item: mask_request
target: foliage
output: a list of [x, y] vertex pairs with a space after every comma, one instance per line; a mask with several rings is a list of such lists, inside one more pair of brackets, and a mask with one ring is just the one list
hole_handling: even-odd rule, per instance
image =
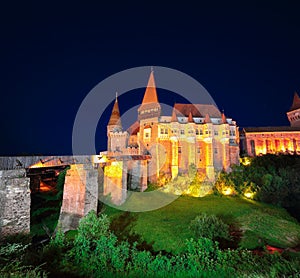
[[75, 263], [84, 274], [89, 276], [92, 275], [99, 276], [105, 268], [108, 272], [115, 271], [119, 272], [124, 271], [126, 261], [129, 255], [129, 246], [127, 242], [118, 243], [117, 238], [114, 234], [109, 231], [109, 222], [108, 218], [105, 214], [101, 214], [98, 218], [94, 211], [91, 211], [87, 216], [80, 221], [78, 232], [74, 241], [74, 247], [71, 253], [73, 254]]
[[[218, 243], [208, 238], [200, 237], [196, 240], [192, 239], [185, 240], [184, 247], [181, 252], [165, 254], [161, 252], [155, 254], [145, 250], [138, 250], [136, 242], [131, 245], [126, 241], [119, 241], [113, 232], [109, 230], [109, 218], [102, 213], [98, 218], [95, 212], [91, 212], [81, 220], [74, 242], [68, 240], [59, 229], [46, 247], [40, 250], [39, 256], [42, 260], [30, 266], [23, 263], [24, 253], [28, 252], [28, 248], [21, 245], [1, 246], [2, 254], [19, 256], [20, 260], [14, 260], [1, 266], [0, 271], [1, 277], [47, 277], [46, 268], [52, 277], [105, 277], [233, 277], [271, 277], [292, 277], [300, 273], [300, 256], [296, 256], [273, 254], [256, 255], [246, 250], [237, 249], [233, 250], [227, 249], [221, 250]], [[55, 260], [50, 251], [60, 255]]]
[[47, 277], [47, 273], [43, 270], [42, 271], [41, 266], [36, 267], [28, 266], [22, 266], [20, 262], [18, 261], [12, 261], [6, 265], [2, 268], [0, 268], [0, 276], [3, 278], [12, 278], [10, 277], [19, 278], [45, 278]]
[[295, 216], [299, 215], [300, 209], [300, 156], [292, 155], [277, 155], [267, 154], [269, 155], [259, 156], [249, 160], [249, 164], [237, 166], [233, 167], [233, 171], [229, 173], [224, 172], [220, 174], [216, 183], [216, 191], [217, 189], [220, 193], [224, 187], [233, 187], [236, 193], [243, 195], [246, 193], [252, 193], [250, 195], [252, 199], [280, 206], [287, 208]]
[[221, 219], [214, 215], [209, 215], [205, 213], [201, 213], [201, 214], [197, 216], [193, 221], [192, 219], [190, 226], [191, 230], [195, 233], [195, 238], [199, 238], [203, 237], [211, 239], [222, 238], [229, 239], [229, 229], [228, 225], [224, 223]]
[[24, 258], [30, 244], [25, 244], [22, 242], [17, 242], [13, 243], [7, 243], [0, 246], [0, 277], [34, 277], [32, 278], [41, 277], [47, 277], [46, 272], [41, 269], [41, 266], [36, 266], [36, 267], [24, 264]]

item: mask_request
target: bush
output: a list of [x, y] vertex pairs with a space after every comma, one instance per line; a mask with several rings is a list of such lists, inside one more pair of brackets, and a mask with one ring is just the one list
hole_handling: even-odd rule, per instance
[[196, 238], [203, 237], [207, 238], [212, 239], [220, 238], [229, 239], [229, 228], [227, 224], [226, 224], [220, 219], [214, 215], [207, 215], [206, 213], [202, 213], [193, 220], [191, 221], [190, 228], [194, 231], [195, 235]]

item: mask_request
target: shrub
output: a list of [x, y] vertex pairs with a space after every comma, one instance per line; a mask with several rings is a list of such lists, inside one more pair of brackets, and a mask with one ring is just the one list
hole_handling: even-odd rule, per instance
[[203, 237], [211, 239], [220, 238], [230, 239], [229, 238], [229, 228], [227, 224], [226, 224], [220, 219], [214, 215], [207, 215], [206, 213], [202, 213], [193, 220], [191, 221], [190, 228], [194, 231], [195, 235], [196, 238]]

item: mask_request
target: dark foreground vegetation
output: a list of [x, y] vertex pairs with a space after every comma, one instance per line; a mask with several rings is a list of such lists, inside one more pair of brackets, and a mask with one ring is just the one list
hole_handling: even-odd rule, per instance
[[150, 251], [139, 250], [136, 243], [131, 244], [126, 241], [120, 241], [113, 232], [109, 231], [109, 219], [104, 213], [97, 217], [93, 211], [81, 221], [78, 231], [73, 239], [58, 231], [50, 243], [37, 249], [23, 243], [7, 243], [1, 247], [0, 252], [2, 268], [0, 273], [2, 277], [46, 277], [47, 272], [50, 277], [122, 277], [126, 275], [132, 277], [261, 277], [294, 277], [300, 274], [300, 257], [295, 253], [288, 252], [271, 254], [256, 254], [245, 249], [221, 250], [217, 242], [210, 238], [202, 237], [187, 239], [183, 250], [178, 254], [168, 253], [164, 254], [160, 252], [154, 255]]
[[[36, 212], [32, 211], [33, 216], [43, 216], [43, 225], [38, 226], [38, 218], [33, 222], [31, 235], [9, 238], [0, 244], [0, 277], [173, 277], [300, 277], [300, 256], [299, 252], [300, 234], [300, 224], [284, 208], [296, 216], [299, 203], [300, 158], [295, 156], [266, 156], [244, 161], [245, 165], [235, 167], [231, 173], [221, 173], [215, 186], [213, 194], [200, 198], [188, 196], [181, 196], [169, 205], [153, 211], [143, 212], [125, 212], [103, 205], [100, 213], [91, 212], [81, 220], [78, 230], [64, 234], [57, 228], [55, 235], [52, 233], [53, 225], [51, 202], [61, 200], [62, 182], [58, 183], [57, 196], [44, 197], [49, 212], [36, 205]], [[37, 243], [32, 239], [43, 234], [50, 240]], [[230, 188], [233, 195], [225, 196], [221, 193]], [[55, 210], [55, 220], [59, 216]], [[59, 180], [63, 180], [63, 172]]]

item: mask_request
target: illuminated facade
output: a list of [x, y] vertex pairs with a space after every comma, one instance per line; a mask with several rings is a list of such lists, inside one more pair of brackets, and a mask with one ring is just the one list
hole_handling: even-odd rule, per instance
[[[123, 131], [121, 121], [117, 97], [113, 109], [107, 128], [108, 145], [106, 154], [109, 160], [122, 160], [124, 166], [126, 160], [127, 168], [127, 183], [131, 176], [138, 176], [145, 186], [146, 181], [144, 175], [147, 175], [148, 181], [155, 182], [161, 173], [162, 174], [174, 178], [180, 173], [187, 173], [191, 165], [197, 168], [197, 171], [205, 174], [209, 180], [214, 180], [215, 175], [215, 171], [225, 170], [229, 170], [232, 164], [239, 164], [239, 135], [237, 126], [235, 121], [227, 117], [213, 104], [174, 104], [172, 115], [166, 116], [161, 116], [161, 107], [158, 100], [153, 71], [150, 75], [148, 83], [143, 99], [142, 103], [138, 109], [138, 119], [127, 131]], [[141, 174], [133, 174], [134, 170]], [[142, 169], [143, 173], [142, 175], [138, 169]], [[128, 159], [131, 155], [132, 159]]]
[[296, 91], [294, 95], [293, 103], [290, 109], [287, 113], [287, 116], [290, 122], [290, 126], [270, 127], [255, 127], [243, 128], [241, 135], [241, 148], [245, 151], [247, 155], [251, 156], [255, 156], [269, 153], [276, 154], [281, 153], [300, 154], [300, 99]]

